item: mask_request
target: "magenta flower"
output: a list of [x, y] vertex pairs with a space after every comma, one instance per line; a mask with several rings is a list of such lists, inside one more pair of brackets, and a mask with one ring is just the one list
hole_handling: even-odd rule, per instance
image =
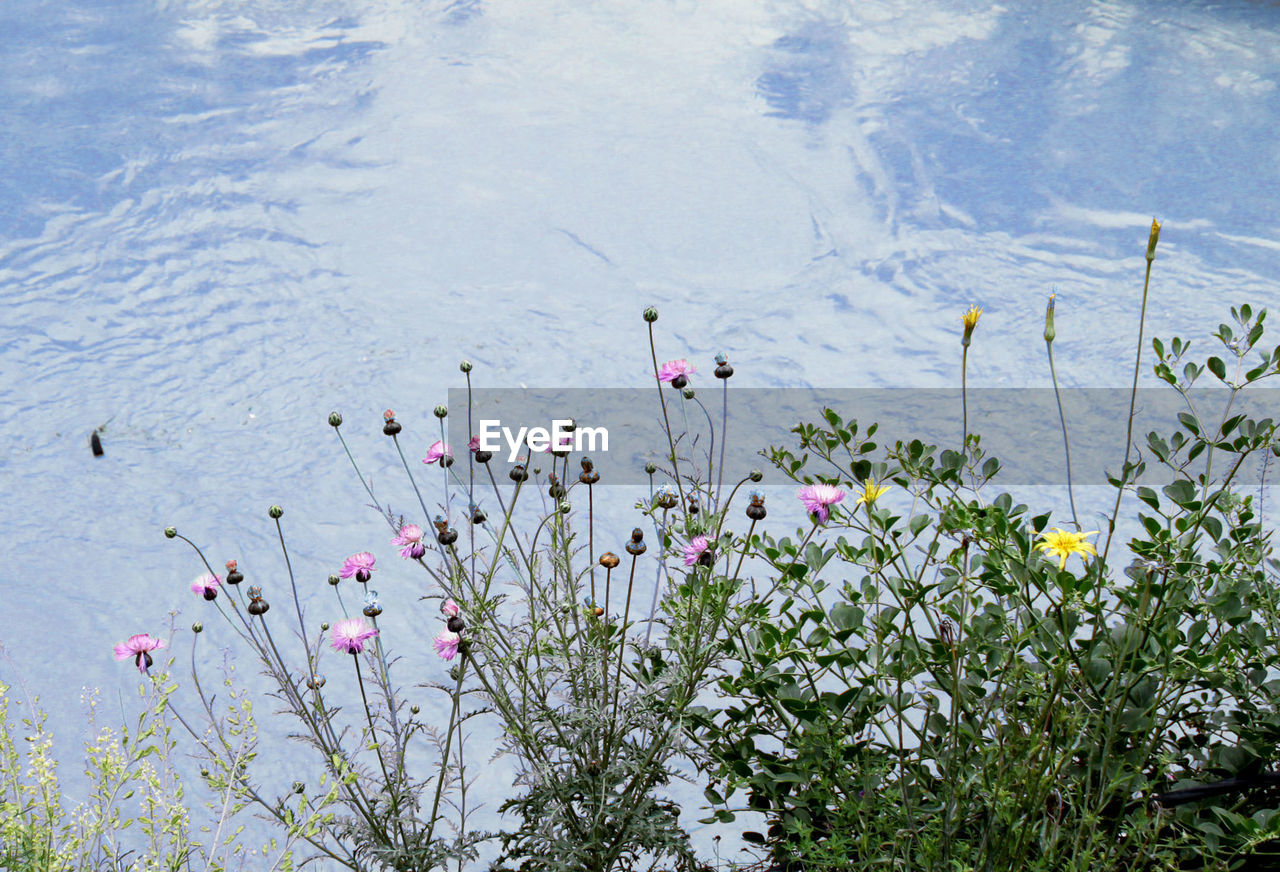
[[205, 600], [210, 601], [216, 599], [221, 580], [220, 576], [209, 574], [204, 574], [195, 580], [190, 586], [192, 592], [203, 596]]
[[436, 637], [433, 644], [436, 651], [444, 660], [451, 660], [457, 655], [461, 641], [460, 634], [445, 629]]
[[685, 566], [691, 566], [698, 562], [700, 556], [709, 549], [709, 542], [707, 536], [700, 535], [693, 538], [683, 549]]
[[378, 634], [378, 630], [370, 626], [361, 618], [351, 618], [339, 621], [334, 624], [331, 631], [331, 646], [335, 651], [353, 654], [360, 654], [364, 649], [364, 643]]
[[425, 547], [422, 543], [423, 530], [417, 525], [413, 524], [407, 524], [402, 526], [398, 535], [391, 540], [391, 545], [402, 546], [400, 553], [402, 557], [409, 559], [416, 559], [422, 557], [425, 553]]
[[661, 366], [657, 378], [663, 382], [674, 382], [677, 378], [684, 377], [687, 383], [687, 376], [695, 374], [696, 370], [690, 365], [686, 359], [677, 359], [679, 360], [668, 361]]
[[481, 446], [481, 441], [479, 436], [475, 434], [468, 443], [468, 448], [470, 452], [474, 453], [480, 450]]
[[167, 643], [163, 640], [151, 637], [147, 634], [138, 634], [131, 636], [126, 642], [115, 644], [114, 649], [115, 658], [120, 662], [133, 656], [140, 672], [146, 674], [147, 669], [153, 665], [153, 660], [148, 652], [164, 648]]
[[447, 458], [450, 462], [453, 458], [453, 452], [451, 447], [441, 441], [437, 441], [430, 446], [423, 461], [424, 464], [430, 464], [439, 462], [443, 464], [448, 463], [442, 458]]
[[374, 569], [375, 558], [370, 552], [360, 552], [347, 557], [340, 573], [340, 578], [349, 578], [354, 575], [357, 581], [363, 583], [369, 580]]
[[803, 487], [798, 494], [798, 498], [804, 503], [807, 512], [816, 516], [819, 523], [824, 523], [828, 520], [831, 506], [840, 502], [845, 498], [845, 491], [832, 485], [820, 483]]
[[455, 601], [451, 597], [442, 604], [441, 609], [442, 613], [449, 617], [454, 617], [458, 615], [460, 610]]

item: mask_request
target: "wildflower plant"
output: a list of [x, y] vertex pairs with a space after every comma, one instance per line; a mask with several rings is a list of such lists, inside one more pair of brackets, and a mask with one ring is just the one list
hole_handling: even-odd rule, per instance
[[[500, 808], [520, 822], [514, 830], [501, 833], [501, 863], [517, 863], [520, 870], [615, 870], [647, 868], [700, 868], [679, 818], [679, 809], [663, 795], [680, 757], [691, 753], [686, 727], [692, 702], [707, 690], [725, 626], [726, 604], [738, 587], [731, 562], [743, 544], [724, 529], [723, 520], [740, 484], [725, 492], [710, 455], [695, 462], [685, 446], [692, 365], [682, 359], [658, 367], [655, 351], [653, 370], [668, 431], [669, 462], [641, 511], [657, 535], [654, 558], [669, 570], [646, 615], [634, 596], [637, 570], [650, 546], [642, 527], [614, 540], [623, 557], [602, 548], [604, 533], [596, 527], [594, 487], [602, 478], [591, 458], [571, 456], [570, 445], [547, 446], [548, 457], [531, 446], [502, 484], [476, 438], [470, 439], [466, 464], [442, 465], [446, 409], [435, 410], [442, 429], [425, 460], [436, 467], [420, 482], [399, 444], [403, 428], [389, 432], [417, 500], [418, 513], [380, 509], [403, 559], [428, 573], [424, 594], [442, 599], [445, 621], [432, 644], [456, 681], [455, 710], [466, 687], [501, 721], [505, 751], [517, 761], [517, 793]], [[673, 429], [666, 394], [674, 388], [686, 428]], [[359, 480], [375, 506], [383, 506], [349, 450]], [[458, 505], [466, 506], [460, 529], [450, 520]], [[721, 360], [716, 377], [726, 380], [733, 369]], [[470, 393], [471, 365], [461, 366]], [[468, 402], [468, 431], [475, 413]], [[424, 494], [441, 495], [434, 506]]]
[[[28, 711], [20, 720], [14, 715], [14, 687], [0, 682], [0, 869], [72, 872], [89, 869], [136, 870], [184, 870], [200, 868], [214, 872], [242, 868], [248, 856], [236, 818], [242, 806], [238, 788], [229, 784], [209, 796], [206, 811], [195, 816], [174, 760], [177, 744], [170, 701], [178, 686], [168, 679], [172, 658], [151, 673], [139, 689], [142, 706], [135, 723], [115, 728], [99, 725], [99, 700], [96, 690], [83, 696], [89, 735], [83, 747], [88, 796], [73, 806], [64, 793], [52, 752], [54, 739], [38, 701], [22, 691], [20, 706]], [[139, 669], [153, 665], [149, 652], [164, 648], [164, 641], [140, 633], [116, 648], [139, 661]], [[253, 867], [268, 870], [294, 868], [288, 844], [266, 846]], [[233, 761], [241, 767], [251, 758], [256, 735], [251, 722], [240, 733]], [[26, 744], [19, 752], [19, 736]]]
[[[777, 591], [749, 599], [750, 620], [726, 638], [731, 654], [719, 678], [720, 704], [700, 709], [694, 736], [709, 752], [707, 795], [722, 822], [748, 811], [764, 815], [765, 827], [743, 832], [780, 869], [1101, 869], [1246, 868], [1266, 842], [1280, 838], [1280, 819], [1267, 791], [1280, 737], [1280, 627], [1275, 588], [1280, 578], [1257, 502], [1237, 473], [1251, 456], [1280, 454], [1276, 421], [1235, 411], [1238, 393], [1280, 372], [1280, 351], [1261, 347], [1266, 313], [1242, 305], [1216, 334], [1227, 354], [1186, 362], [1188, 342], [1154, 340], [1155, 373], [1188, 400], [1177, 433], [1147, 435], [1142, 458], [1117, 445], [1124, 464], [1108, 477], [1118, 499], [1098, 531], [1064, 530], [992, 486], [1000, 465], [966, 429], [961, 452], [906, 439], [878, 445], [876, 431], [827, 408], [820, 421], [794, 428], [800, 446], [770, 449], [773, 465], [797, 484], [808, 520], [791, 536], [757, 538]], [[1138, 531], [1117, 567], [1113, 539], [1125, 494], [1137, 505]], [[1224, 385], [1222, 412], [1211, 417], [1188, 390], [1206, 372]], [[814, 503], [815, 494], [845, 489], [863, 494], [852, 509]], [[1149, 462], [1164, 467], [1175, 480], [1158, 491], [1140, 482]], [[964, 319], [966, 357], [977, 310]]]

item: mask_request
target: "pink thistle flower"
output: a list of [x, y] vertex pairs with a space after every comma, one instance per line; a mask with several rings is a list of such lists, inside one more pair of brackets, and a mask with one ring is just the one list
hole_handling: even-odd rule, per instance
[[664, 363], [659, 369], [658, 380], [664, 382], [673, 382], [678, 378], [683, 377], [687, 383], [687, 376], [695, 374], [696, 370], [690, 365], [686, 359], [679, 359]]
[[434, 640], [433, 645], [437, 653], [445, 660], [451, 660], [457, 655], [461, 641], [460, 635], [445, 628]]
[[417, 525], [413, 524], [407, 524], [402, 526], [398, 535], [391, 540], [391, 545], [402, 546], [400, 553], [402, 557], [409, 559], [416, 559], [422, 557], [425, 553], [425, 547], [422, 543], [423, 530]]
[[844, 500], [845, 494], [843, 490], [832, 485], [820, 483], [803, 487], [798, 494], [798, 498], [802, 501], [808, 513], [816, 516], [819, 523], [825, 523], [829, 518], [831, 506]]
[[451, 447], [441, 441], [437, 441], [429, 447], [426, 456], [423, 461], [424, 464], [440, 463], [446, 465], [453, 460], [453, 452]]
[[479, 436], [475, 434], [468, 443], [468, 448], [470, 452], [474, 453], [480, 450], [481, 446], [481, 441]]
[[210, 574], [204, 574], [191, 583], [190, 589], [194, 593], [202, 595], [205, 600], [210, 601], [216, 599], [219, 587], [222, 581], [219, 576]]
[[146, 674], [148, 668], [153, 665], [153, 660], [148, 652], [166, 647], [167, 643], [163, 640], [151, 637], [147, 634], [138, 634], [131, 636], [126, 642], [115, 644], [114, 649], [115, 658], [120, 662], [133, 656], [140, 672]]
[[340, 573], [340, 578], [349, 578], [354, 575], [357, 581], [363, 583], [368, 581], [374, 568], [376, 558], [369, 552], [360, 552], [347, 557]]
[[702, 554], [706, 552], [709, 548], [709, 542], [707, 537], [702, 534], [693, 538], [683, 549], [684, 557], [684, 562], [686, 566], [691, 566], [697, 563]]
[[378, 634], [378, 630], [370, 626], [361, 618], [351, 618], [339, 621], [334, 624], [331, 631], [331, 646], [335, 651], [353, 654], [358, 654], [362, 652], [366, 641]]
[[442, 613], [449, 617], [454, 617], [458, 615], [460, 610], [459, 607], [453, 599], [449, 598], [442, 604], [441, 609]]

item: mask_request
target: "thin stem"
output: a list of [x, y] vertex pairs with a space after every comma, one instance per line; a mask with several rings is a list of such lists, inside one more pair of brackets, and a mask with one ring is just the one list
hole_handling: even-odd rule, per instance
[[1068, 492], [1073, 522], [1078, 532], [1082, 530], [1082, 526], [1079, 521], [1074, 498], [1072, 479], [1072, 468], [1067, 427], [1057, 379], [1051, 340], [1047, 340], [1046, 344], [1049, 364], [1060, 420], [1064, 443]]
[[1148, 301], [1149, 283], [1154, 255], [1154, 240], [1149, 245], [1147, 254], [1140, 314], [1138, 339], [1132, 383], [1131, 396], [1127, 418], [1124, 465], [1121, 472], [1121, 484], [1117, 488], [1116, 500], [1109, 518], [1106, 541], [1101, 556], [1097, 562], [1099, 583], [1095, 586], [1100, 595], [1102, 588], [1101, 580], [1111, 544], [1124, 489], [1123, 485], [1128, 476], [1129, 461], [1132, 449], [1132, 433], [1137, 391], [1142, 355], [1145, 325], [1145, 315]]
[[[662, 389], [662, 383], [659, 379], [657, 383], [664, 422], [664, 429], [668, 438], [673, 474], [681, 499], [681, 504], [685, 502], [681, 480], [678, 471], [678, 464], [674, 440], [671, 433], [670, 421], [664, 395]], [[652, 322], [648, 322], [649, 339], [655, 379], [659, 378], [659, 369], [656, 359], [656, 349], [653, 331]]]
[[274, 518], [291, 585], [293, 598], [300, 632], [300, 639], [304, 647], [304, 658], [308, 672], [314, 671], [312, 663], [311, 649], [307, 642], [307, 637], [303, 620], [294, 574], [291, 567], [291, 563], [283, 536], [282, 528], [279, 518]]
[[417, 485], [410, 467], [400, 446], [396, 435], [391, 436], [416, 495], [423, 513], [424, 523], [429, 523], [431, 514], [426, 507], [425, 502]]

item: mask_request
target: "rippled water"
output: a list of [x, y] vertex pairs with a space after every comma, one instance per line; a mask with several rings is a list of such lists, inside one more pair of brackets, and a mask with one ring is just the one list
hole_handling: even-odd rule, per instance
[[[0, 523], [7, 553], [0, 574], [0, 641], [60, 719], [74, 718], [80, 685], [132, 686], [108, 654], [112, 642], [162, 623], [172, 606], [195, 612], [185, 585], [200, 566], [159, 532], [171, 523], [223, 554], [280, 572], [264, 507], [284, 503], [296, 560], [313, 580], [383, 535], [323, 420], [336, 407], [369, 434], [363, 450], [390, 485], [393, 455], [374, 436], [384, 406], [427, 440], [431, 407], [459, 384], [455, 362], [469, 356], [483, 385], [645, 386], [648, 355], [640, 308], [659, 304], [661, 357], [731, 355], [743, 385], [952, 388], [958, 380], [958, 314], [972, 302], [985, 308], [968, 371], [973, 385], [1047, 385], [1040, 331], [1045, 296], [1059, 288], [1057, 354], [1066, 386], [1117, 386], [1128, 380], [1148, 223], [1164, 220], [1150, 315], [1150, 330], [1204, 338], [1232, 303], [1275, 304], [1280, 244], [1276, 131], [1280, 12], [1264, 3], [668, 2], [290, 2], [215, 0], [18, 0], [0, 5], [0, 398]], [[104, 458], [90, 456], [88, 434], [103, 423]], [[631, 526], [622, 498], [616, 525]]]

